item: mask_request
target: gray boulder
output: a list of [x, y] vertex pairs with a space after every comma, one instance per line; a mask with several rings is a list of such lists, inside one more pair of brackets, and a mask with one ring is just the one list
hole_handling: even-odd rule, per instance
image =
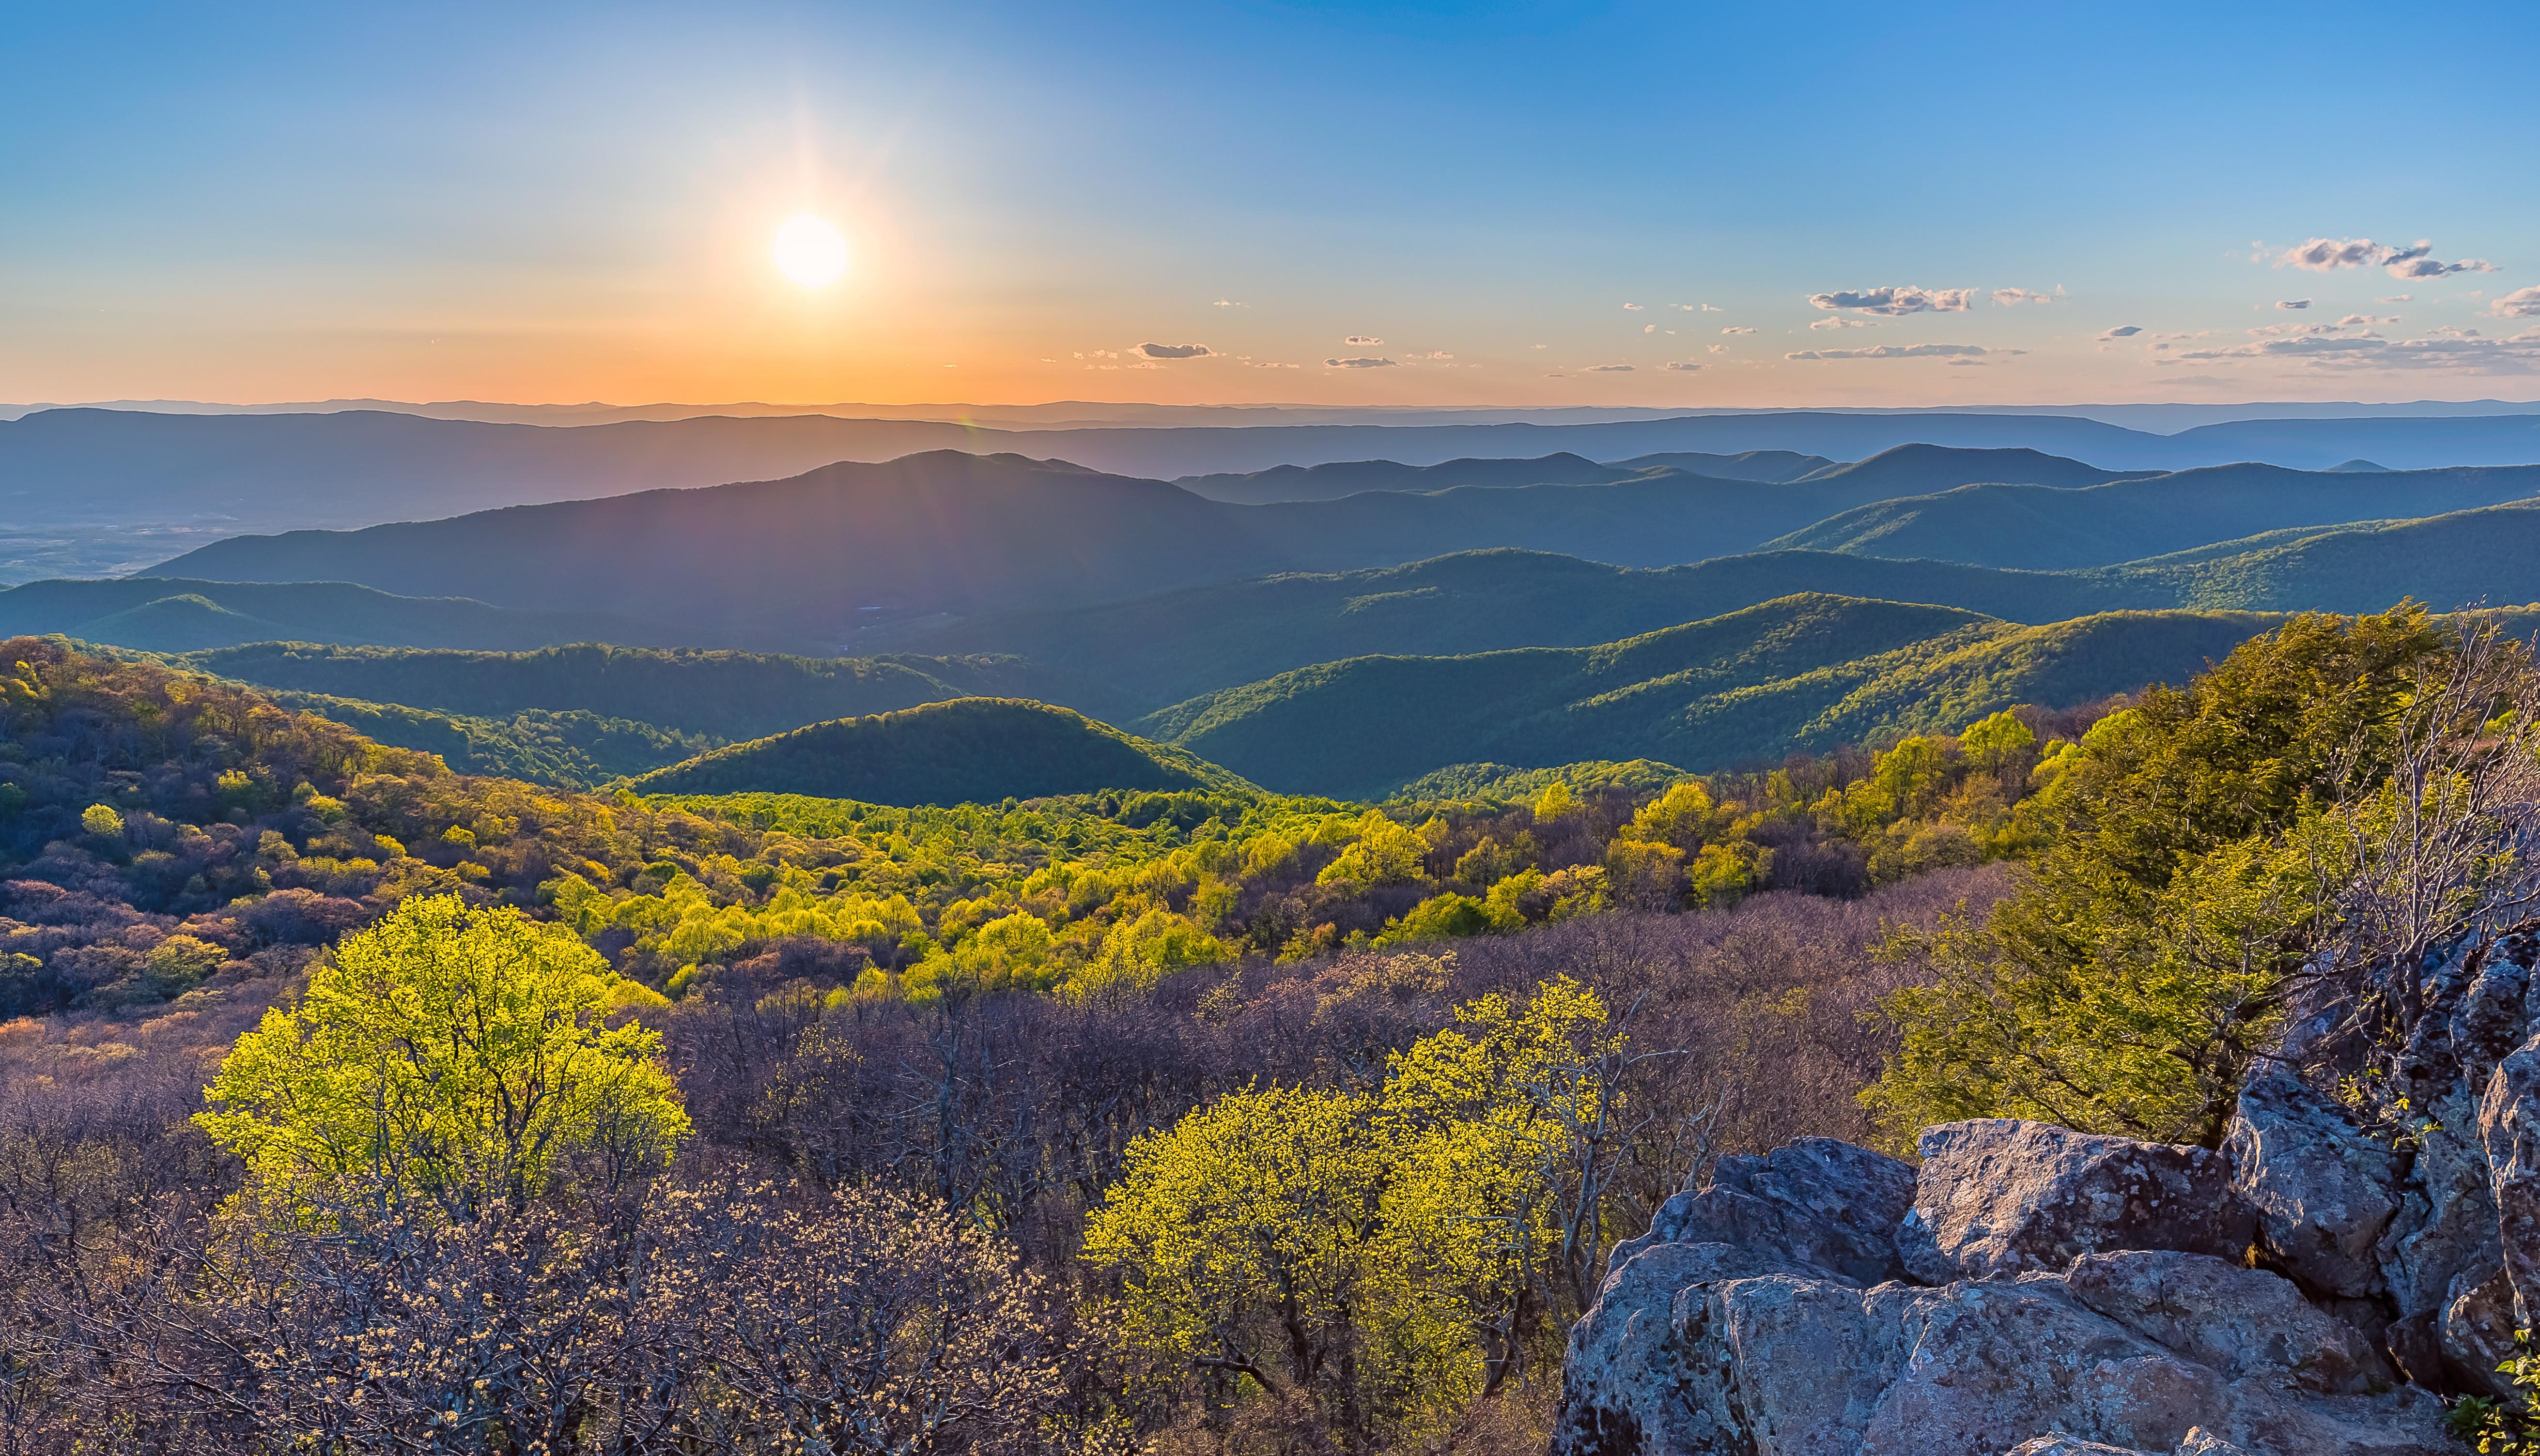
[[2381, 1292], [2384, 1283], [2376, 1246], [2400, 1211], [2401, 1159], [2393, 1148], [2363, 1135], [2336, 1105], [2280, 1065], [2261, 1072], [2243, 1089], [2223, 1149], [2233, 1171], [2235, 1190], [2256, 1215], [2259, 1242], [2271, 1261], [2314, 1292], [2331, 1297], [2363, 1298]]
[[[2239, 1317], [2201, 1301], [2247, 1294], [2224, 1280], [2175, 1280], [2166, 1305], [2148, 1291], [2145, 1267], [2096, 1280], [2092, 1293], [2139, 1321], [2141, 1329], [2086, 1305], [2062, 1275], [2034, 1275], [1927, 1288], [1892, 1283], [1868, 1289], [1824, 1278], [1780, 1275], [1700, 1282], [1641, 1310], [1652, 1331], [1662, 1317], [1667, 1335], [1634, 1348], [1634, 1367], [1591, 1370], [1577, 1349], [1553, 1448], [1557, 1456], [1781, 1456], [1840, 1452], [1871, 1456], [1954, 1456], [2011, 1450], [2041, 1432], [2142, 1452], [2170, 1452], [2198, 1428], [2259, 1456], [2431, 1456], [2451, 1450], [2440, 1426], [2441, 1403], [2409, 1386], [2379, 1395], [2312, 1395], [2304, 1385], [2353, 1380], [2327, 1372], [2338, 1340], [2292, 1317], [2243, 1352], [2195, 1333], [2202, 1323]], [[1616, 1391], [1635, 1393], [1628, 1412], [1610, 1404]]]
[[2293, 1283], [2271, 1273], [2237, 1266], [2207, 1256], [2165, 1251], [2130, 1251], [2081, 1257], [2067, 1273], [2066, 1285], [2080, 1303], [2123, 1325], [2131, 1332], [2237, 1382], [2281, 1382], [2283, 1389], [2328, 1395], [2361, 1394], [2391, 1387], [2397, 1375], [2356, 1328], [2308, 1303]]
[[1660, 1209], [1645, 1236], [1618, 1244], [1609, 1263], [1609, 1272], [1651, 1246], [1665, 1243], [1722, 1243], [1775, 1251], [1799, 1263], [1865, 1285], [1904, 1276], [1893, 1233], [1913, 1204], [1917, 1176], [1909, 1165], [1871, 1150], [1826, 1138], [1799, 1140], [1762, 1155], [1720, 1158], [1707, 1188], [1677, 1194]]
[[2081, 1255], [2114, 1249], [2168, 1249], [2236, 1259], [2251, 1246], [2257, 1220], [2232, 1190], [2229, 1161], [2205, 1149], [2081, 1134], [2045, 1124], [2004, 1118], [1940, 1125], [1924, 1131], [1918, 1146], [1923, 1160], [1913, 1206], [1895, 1236], [1904, 1267], [1925, 1283], [2064, 1268]]

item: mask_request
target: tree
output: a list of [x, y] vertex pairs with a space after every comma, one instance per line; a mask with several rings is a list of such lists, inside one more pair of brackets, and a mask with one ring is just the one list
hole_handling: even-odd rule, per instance
[[1604, 1139], [1602, 1061], [1620, 1045], [1602, 1032], [1603, 1004], [1578, 983], [1557, 977], [1521, 1005], [1494, 993], [1456, 1009], [1456, 1024], [1392, 1057], [1380, 1093], [1259, 1086], [1233, 1093], [1131, 1145], [1122, 1176], [1088, 1226], [1086, 1258], [1123, 1280], [1117, 1308], [1124, 1341], [1166, 1372], [1185, 1368], [1228, 1387], [1248, 1379], [1275, 1399], [1311, 1398], [1337, 1429], [1356, 1437], [1444, 1419], [1521, 1368], [1572, 1292], [1572, 1265], [1593, 1261], [1613, 1148]]
[[2391, 779], [2409, 704], [2439, 690], [2456, 663], [2457, 634], [2406, 603], [2377, 617], [2302, 616], [2246, 645], [2184, 688], [2152, 688], [2137, 706], [2100, 721], [2074, 750], [2049, 761], [2053, 781], [2022, 809], [2052, 840], [2031, 880], [1980, 928], [1960, 921], [1935, 937], [1894, 941], [1893, 953], [1929, 957], [1938, 982], [1899, 992], [1884, 1005], [1904, 1034], [1899, 1051], [1866, 1098], [1900, 1141], [1930, 1122], [1980, 1116], [2030, 1116], [2095, 1132], [2218, 1145], [2247, 1070], [2268, 1051], [2335, 895], [2339, 800], [2369, 797]]
[[660, 1167], [690, 1126], [673, 1081], [656, 1060], [661, 1036], [637, 1023], [607, 1024], [615, 979], [600, 956], [562, 929], [534, 924], [509, 908], [471, 911], [454, 895], [410, 899], [373, 928], [345, 938], [318, 968], [298, 1005], [272, 1010], [234, 1046], [205, 1095], [213, 1107], [194, 1119], [215, 1141], [243, 1158], [261, 1193], [296, 1199], [314, 1187], [364, 1187], [388, 1200], [423, 1199], [458, 1220], [527, 1203], [567, 1162], [587, 1162], [612, 1187]]

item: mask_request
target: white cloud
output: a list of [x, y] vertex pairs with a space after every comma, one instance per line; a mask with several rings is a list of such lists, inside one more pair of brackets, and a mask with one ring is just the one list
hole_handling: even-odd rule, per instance
[[1720, 329], [1721, 335], [1750, 335], [1758, 332], [1757, 328], [1741, 326], [1727, 326]]
[[2384, 244], [2365, 239], [2334, 240], [2315, 238], [2282, 252], [2274, 261], [2275, 265], [2326, 272], [2348, 267], [2381, 266], [2391, 277], [2406, 279], [2439, 277], [2461, 272], [2496, 272], [2494, 266], [2483, 259], [2462, 259], [2447, 263], [2432, 256], [2431, 241], [2422, 240], [2407, 248]]
[[2095, 341], [2106, 342], [2132, 337], [2142, 332], [2141, 325], [2124, 325], [2109, 328], [2096, 337]]
[[1301, 367], [1291, 363], [1266, 362], [1268, 361], [1253, 362], [1248, 361], [1251, 367], [1262, 369], [1296, 369]]
[[1812, 330], [1838, 330], [1846, 328], [1870, 328], [1878, 326], [1875, 321], [1864, 319], [1854, 319], [1837, 316], [1831, 316], [1811, 321], [1807, 326]]
[[2523, 288], [2501, 296], [2492, 302], [2488, 311], [2492, 315], [2500, 317], [2540, 317], [2540, 285]]
[[2014, 306], [2024, 304], [2050, 304], [2065, 301], [2068, 297], [2060, 284], [2052, 294], [2035, 292], [2018, 288], [2007, 288], [1994, 290], [1991, 296], [1995, 304], [2003, 306]]
[[1697, 372], [1706, 367], [1700, 363], [1688, 362], [1668, 362], [1662, 367], [1668, 372]]
[[1638, 312], [1644, 310], [1644, 305], [1637, 303], [1631, 303], [1627, 302], [1621, 306], [1626, 311]]
[[1707, 346], [1708, 352], [1715, 355], [1724, 355], [1731, 352], [1729, 345], [1714, 344]]
[[1378, 368], [1395, 367], [1395, 361], [1382, 357], [1353, 357], [1349, 358], [1329, 358], [1324, 361], [1325, 368], [1349, 369], [1353, 370]]
[[1598, 373], [1635, 372], [1635, 366], [1628, 364], [1610, 364], [1588, 367], [1588, 372]]
[[1996, 349], [1967, 345], [1926, 343], [1909, 345], [1881, 345], [1858, 349], [1810, 350], [1788, 353], [1783, 357], [1792, 361], [1869, 360], [1939, 358], [1973, 358], [1987, 356], [2006, 356], [2023, 354], [2025, 350]]
[[1141, 343], [1135, 352], [1150, 360], [1177, 360], [1208, 357], [1214, 352], [1207, 346], [1196, 344], [1174, 344]]
[[1405, 361], [1444, 361], [1452, 360], [1455, 356], [1444, 350], [1425, 353], [1414, 352], [1404, 356]]
[[1247, 306], [1241, 303], [1222, 298], [1214, 302], [1212, 306], [1220, 309], [1242, 308]]
[[1383, 341], [1380, 337], [1353, 334], [1344, 338], [1344, 345], [1352, 347], [1375, 347], [1381, 346]]
[[2439, 369], [2472, 373], [2540, 375], [2540, 328], [2503, 339], [2486, 338], [2471, 330], [2439, 329], [2425, 337], [2394, 341], [2369, 333], [2355, 334], [2316, 329], [2265, 335], [2247, 343], [2222, 348], [2176, 351], [2154, 361], [2164, 365], [2251, 360], [2290, 363], [2326, 371]]
[[2349, 313], [2339, 318], [2337, 326], [2341, 328], [2363, 327], [2386, 324], [2394, 324], [2402, 321], [2398, 315], [2377, 316], [2360, 313]]
[[2376, 298], [2376, 302], [2386, 305], [2395, 304], [2403, 304], [2413, 302], [2413, 295], [2406, 294]]
[[1864, 290], [1826, 292], [1808, 296], [1810, 306], [1827, 311], [1851, 311], [1883, 315], [1898, 315], [1926, 312], [1965, 312], [1971, 307], [1974, 289], [1928, 290], [1912, 286], [1889, 286]]
[[1658, 326], [1654, 323], [1644, 325], [1644, 333], [1649, 334], [1657, 332]]
[[2278, 311], [2297, 311], [2309, 309], [2313, 301], [2307, 298], [2289, 300], [2280, 300], [2274, 306]]

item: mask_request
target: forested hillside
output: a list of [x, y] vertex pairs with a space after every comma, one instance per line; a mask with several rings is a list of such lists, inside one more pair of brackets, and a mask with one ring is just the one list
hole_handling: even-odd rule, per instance
[[972, 803], [1094, 793], [1104, 791], [1242, 793], [1252, 788], [1237, 777], [1174, 748], [1137, 738], [1064, 708], [1015, 699], [970, 697], [885, 714], [821, 723], [717, 749], [638, 777], [629, 786], [635, 793], [680, 795], [775, 794], [850, 799], [896, 805]]
[[1326, 663], [1190, 700], [1136, 725], [1276, 790], [1375, 796], [1442, 767], [1480, 759], [1538, 768], [1583, 758], [1650, 758], [1702, 772], [1781, 754], [1973, 719], [2022, 702], [2082, 703], [2186, 675], [2273, 624], [2270, 618], [2234, 613], [2119, 613], [2033, 629], [1947, 608], [1806, 594], [1594, 648], [1523, 650], [1446, 658], [1364, 658]]
[[1106, 717], [1119, 713], [1100, 688], [1074, 673], [1013, 657], [928, 657], [897, 655], [859, 659], [817, 658], [720, 651], [664, 651], [585, 644], [527, 653], [404, 652], [270, 643], [247, 648], [189, 655], [183, 665], [259, 686], [428, 708], [494, 719], [533, 711], [581, 711], [732, 741], [769, 735], [816, 721], [888, 712], [960, 697], [1031, 698]]

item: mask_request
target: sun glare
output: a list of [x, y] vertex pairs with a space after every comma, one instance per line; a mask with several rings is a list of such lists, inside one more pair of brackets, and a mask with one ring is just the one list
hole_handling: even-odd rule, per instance
[[777, 232], [771, 251], [777, 267], [794, 282], [809, 289], [822, 287], [835, 281], [845, 270], [849, 262], [847, 243], [837, 230], [824, 220], [808, 214], [792, 218]]

